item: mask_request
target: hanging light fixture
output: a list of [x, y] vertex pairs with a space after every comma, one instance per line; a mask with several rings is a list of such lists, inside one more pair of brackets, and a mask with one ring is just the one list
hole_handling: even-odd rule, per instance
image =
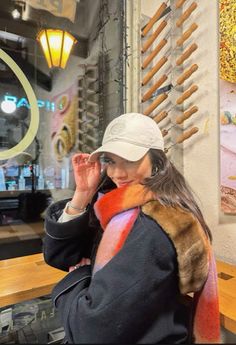
[[59, 67], [64, 69], [70, 55], [71, 50], [73, 46], [77, 41], [72, 35], [65, 31], [58, 29], [42, 29], [38, 34], [37, 39], [40, 43], [42, 47], [49, 68]]

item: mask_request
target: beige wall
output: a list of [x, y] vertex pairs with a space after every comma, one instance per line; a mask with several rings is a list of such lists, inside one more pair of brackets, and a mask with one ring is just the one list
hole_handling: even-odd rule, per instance
[[223, 217], [220, 211], [220, 196], [219, 192], [220, 178], [219, 132], [219, 100], [218, 77], [218, 0], [203, 1], [199, 0], [197, 2], [199, 6], [195, 15], [197, 16], [196, 20], [199, 25], [199, 34], [197, 37], [197, 43], [199, 46], [198, 60], [200, 77], [199, 82], [201, 96], [198, 104], [200, 109], [200, 113], [204, 115], [198, 125], [200, 129], [199, 141], [188, 150], [188, 143], [186, 142], [184, 153], [184, 173], [189, 182], [200, 198], [203, 212], [213, 233], [214, 241], [213, 243], [216, 256], [228, 262], [236, 263], [236, 216], [230, 217]]
[[[199, 26], [197, 30], [194, 34], [194, 40], [199, 46], [194, 57], [194, 63], [199, 64], [199, 69], [194, 76], [195, 83], [200, 87], [194, 98], [194, 102], [199, 108], [198, 115], [194, 116], [193, 124], [199, 127], [199, 131], [196, 135], [185, 142], [183, 149], [183, 170], [185, 177], [196, 194], [205, 217], [213, 233], [214, 242], [213, 243], [216, 257], [230, 263], [236, 263], [236, 216], [225, 216], [220, 213], [219, 192], [220, 176], [219, 145], [219, 106], [218, 83], [218, 0], [194, 0], [198, 3], [198, 7], [194, 12], [186, 25], [185, 29], [194, 20]], [[144, 15], [152, 16], [162, 1], [158, 0], [141, 0], [141, 14]], [[187, 2], [184, 8], [190, 3]]]

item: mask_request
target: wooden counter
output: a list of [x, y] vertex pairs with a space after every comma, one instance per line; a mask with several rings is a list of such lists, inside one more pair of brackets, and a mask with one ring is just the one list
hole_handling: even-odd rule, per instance
[[236, 334], [236, 266], [226, 263], [217, 260], [218, 281], [219, 293], [219, 301], [221, 317], [221, 325], [231, 332]]
[[[44, 262], [42, 253], [0, 261], [0, 307], [2, 307], [45, 295], [50, 294], [52, 289], [58, 281], [64, 277], [67, 273], [51, 267]], [[217, 260], [217, 265], [219, 288], [219, 298], [221, 318], [221, 324], [230, 331], [236, 334], [236, 266], [231, 265]]]
[[52, 289], [57, 282], [64, 277], [67, 273], [49, 266], [44, 261], [42, 253], [36, 254], [0, 261], [0, 307], [3, 307], [12, 304], [18, 303], [22, 301], [28, 300], [45, 295], [50, 294]]

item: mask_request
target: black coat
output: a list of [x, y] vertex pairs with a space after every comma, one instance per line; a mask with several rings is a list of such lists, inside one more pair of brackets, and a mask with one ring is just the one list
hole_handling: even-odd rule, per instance
[[[146, 344], [174, 344], [187, 343], [190, 336], [188, 329], [190, 321], [190, 313], [188, 309], [181, 301], [178, 285], [177, 262], [175, 249], [170, 239], [156, 222], [141, 212], [136, 221], [123, 247], [117, 255], [91, 279], [91, 266], [83, 266], [71, 272], [55, 286], [52, 292], [52, 298], [60, 313], [68, 342], [78, 344], [83, 343]], [[86, 212], [76, 219], [63, 223], [58, 223], [57, 220], [61, 214], [67, 200], [53, 204], [48, 208], [45, 222], [46, 234], [44, 241], [44, 258], [49, 265], [67, 271], [69, 267], [79, 262], [83, 256], [91, 259], [93, 267], [97, 248], [102, 235], [102, 230], [90, 206]]]

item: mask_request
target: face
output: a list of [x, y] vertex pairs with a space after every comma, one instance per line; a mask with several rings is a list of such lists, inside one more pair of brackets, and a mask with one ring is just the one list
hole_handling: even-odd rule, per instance
[[147, 153], [143, 158], [138, 161], [133, 162], [124, 159], [114, 154], [109, 153], [105, 153], [102, 160], [102, 164], [109, 178], [115, 183], [117, 187], [120, 187], [129, 184], [129, 185], [134, 184], [140, 183], [146, 178], [151, 176], [152, 170], [152, 166], [150, 158]]

